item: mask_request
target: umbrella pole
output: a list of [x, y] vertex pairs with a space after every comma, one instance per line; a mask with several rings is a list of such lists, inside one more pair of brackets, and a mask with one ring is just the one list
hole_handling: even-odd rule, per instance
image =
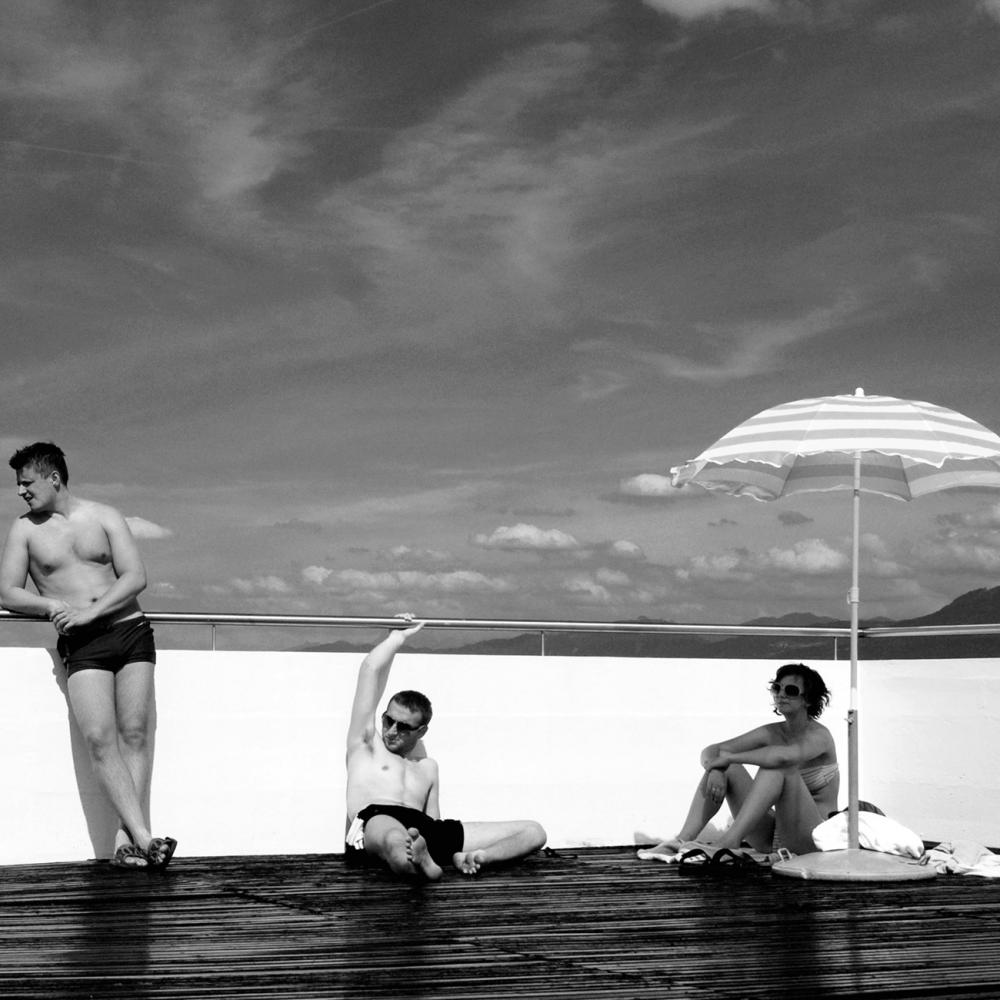
[[771, 869], [775, 874], [807, 879], [842, 881], [922, 881], [935, 876], [937, 871], [931, 866], [918, 864], [911, 859], [860, 848], [859, 825], [858, 659], [859, 617], [860, 505], [862, 454], [858, 450], [854, 454], [852, 563], [852, 577], [849, 595], [851, 631], [850, 640], [851, 667], [850, 676], [850, 704], [848, 714], [848, 833], [846, 850], [810, 853], [775, 863]]
[[849, 595], [851, 632], [850, 637], [850, 697], [848, 719], [848, 849], [859, 849], [859, 744], [858, 721], [858, 665], [859, 593], [860, 521], [861, 453], [857, 450], [854, 455], [852, 562], [852, 581]]

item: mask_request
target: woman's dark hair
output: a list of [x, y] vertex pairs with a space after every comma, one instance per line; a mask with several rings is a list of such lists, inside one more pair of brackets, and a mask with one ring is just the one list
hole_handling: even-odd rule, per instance
[[797, 664], [792, 663], [781, 666], [776, 673], [774, 683], [782, 681], [787, 676], [796, 675], [802, 678], [804, 690], [803, 694], [806, 705], [807, 713], [810, 718], [818, 718], [830, 701], [830, 693], [819, 673], [813, 669], [801, 663]]

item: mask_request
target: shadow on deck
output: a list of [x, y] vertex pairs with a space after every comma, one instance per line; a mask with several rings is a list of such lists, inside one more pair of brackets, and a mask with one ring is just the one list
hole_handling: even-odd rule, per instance
[[926, 882], [895, 884], [802, 882], [760, 870], [725, 876], [684, 874], [674, 866], [636, 860], [632, 847], [556, 851], [470, 880], [451, 872], [437, 885], [417, 887], [392, 883], [378, 871], [346, 867], [340, 855], [251, 858], [182, 858], [161, 874], [124, 872], [98, 862], [0, 867], [0, 995], [8, 1000], [73, 997], [176, 998], [478, 998], [697, 998], [701, 1000], [854, 997], [1000, 997], [1000, 880], [945, 875]]

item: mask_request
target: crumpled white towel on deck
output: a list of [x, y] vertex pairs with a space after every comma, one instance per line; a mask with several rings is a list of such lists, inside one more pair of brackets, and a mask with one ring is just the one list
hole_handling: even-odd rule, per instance
[[[869, 812], [860, 812], [858, 816], [859, 822], [859, 847], [879, 852], [919, 859], [924, 855], [924, 843], [916, 833], [889, 817]], [[844, 810], [815, 827], [812, 832], [813, 841], [820, 851], [844, 850], [848, 848], [847, 814]]]
[[966, 840], [955, 840], [941, 843], [927, 852], [927, 863], [935, 868], [940, 873], [968, 874], [1000, 879], [1000, 856], [977, 842]]

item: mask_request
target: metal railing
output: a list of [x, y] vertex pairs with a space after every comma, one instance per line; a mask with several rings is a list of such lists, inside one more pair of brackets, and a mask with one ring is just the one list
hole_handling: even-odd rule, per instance
[[[850, 639], [850, 628], [846, 626], [803, 627], [636, 622], [575, 621], [492, 619], [430, 619], [422, 619], [426, 630], [439, 630], [538, 633], [540, 640], [540, 655], [545, 655], [545, 637], [554, 633], [652, 634], [656, 635], [824, 638], [833, 638], [833, 658], [838, 659], [838, 639]], [[218, 627], [311, 627], [345, 629], [381, 629], [402, 627], [399, 617], [165, 612], [145, 612], [151, 622], [166, 625], [205, 625], [211, 629], [211, 650], [216, 650], [216, 635]], [[927, 626], [885, 626], [859, 629], [859, 637], [872, 639], [898, 637], [957, 636], [1000, 634], [1000, 623], [988, 624]], [[47, 622], [45, 618], [25, 616], [0, 609], [0, 621]]]

